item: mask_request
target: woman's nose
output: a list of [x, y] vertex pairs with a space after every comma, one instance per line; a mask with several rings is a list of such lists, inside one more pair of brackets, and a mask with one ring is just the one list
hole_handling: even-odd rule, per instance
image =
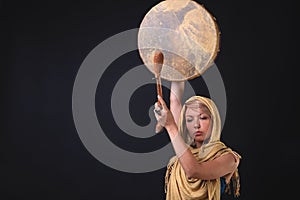
[[194, 126], [195, 129], [199, 129], [200, 127], [200, 123], [201, 122], [197, 121]]

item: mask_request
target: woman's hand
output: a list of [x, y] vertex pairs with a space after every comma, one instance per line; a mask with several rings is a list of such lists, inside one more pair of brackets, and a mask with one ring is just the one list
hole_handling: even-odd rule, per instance
[[161, 105], [158, 105], [158, 103], [155, 103], [155, 108], [154, 110], [155, 116], [157, 120], [161, 125], [162, 126], [166, 128], [167, 130], [168, 131], [172, 129], [177, 129], [177, 126], [175, 121], [173, 115], [167, 106], [164, 100], [159, 96], [158, 97], [158, 101], [159, 101]]

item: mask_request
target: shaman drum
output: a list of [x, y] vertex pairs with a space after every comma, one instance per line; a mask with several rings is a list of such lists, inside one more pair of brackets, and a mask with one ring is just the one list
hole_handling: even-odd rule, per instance
[[189, 80], [199, 76], [205, 72], [212, 64], [219, 50], [219, 40], [220, 34], [215, 19], [205, 8], [194, 1], [190, 0], [166, 0], [159, 3], [150, 9], [141, 22], [138, 34], [138, 45], [139, 53], [146, 67], [153, 73], [155, 73], [153, 60], [154, 54], [157, 50], [163, 53], [164, 58], [162, 70], [160, 74], [161, 78], [171, 81], [178, 81]]

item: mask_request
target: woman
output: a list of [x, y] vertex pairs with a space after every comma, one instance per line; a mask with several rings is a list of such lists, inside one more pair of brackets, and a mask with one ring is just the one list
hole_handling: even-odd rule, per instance
[[220, 115], [213, 101], [207, 98], [199, 96], [194, 96], [188, 99], [182, 107], [181, 102], [184, 86], [184, 82], [172, 82], [171, 86], [170, 103], [170, 111], [162, 98], [158, 95], [158, 100], [161, 105], [155, 104], [155, 116], [158, 121], [167, 131], [171, 140], [176, 156], [170, 159], [167, 170], [165, 180], [166, 200], [204, 199], [213, 200], [219, 200], [221, 195], [225, 191], [225, 185], [228, 192], [231, 178], [234, 186], [234, 195], [239, 196], [239, 179], [237, 170], [240, 158], [239, 154], [233, 151], [220, 141], [221, 128]]

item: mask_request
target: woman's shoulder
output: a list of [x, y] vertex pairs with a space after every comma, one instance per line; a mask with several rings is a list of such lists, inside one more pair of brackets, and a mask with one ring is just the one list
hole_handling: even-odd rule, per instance
[[239, 160], [241, 157], [242, 156], [230, 147], [228, 146], [224, 143], [220, 141], [219, 141], [217, 145], [218, 146], [217, 155], [216, 157], [218, 157], [229, 153], [233, 155], [235, 159], [235, 160]]

